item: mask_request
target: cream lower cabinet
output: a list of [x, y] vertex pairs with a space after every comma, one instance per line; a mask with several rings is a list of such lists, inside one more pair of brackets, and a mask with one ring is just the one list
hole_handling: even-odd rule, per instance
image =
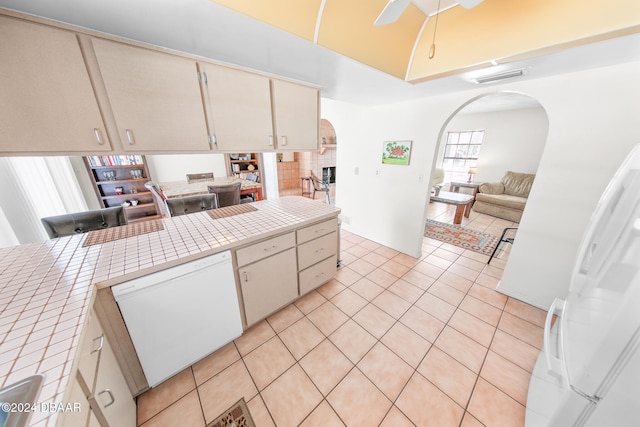
[[238, 278], [246, 322], [245, 326], [249, 327], [306, 293], [327, 282], [335, 276], [338, 248], [338, 228], [337, 217], [312, 225], [241, 248], [236, 251], [236, 261], [238, 265]]
[[238, 274], [247, 326], [254, 324], [293, 300], [298, 296], [295, 239], [295, 233], [290, 233], [249, 246], [237, 250], [236, 256], [239, 267]]
[[0, 77], [0, 153], [38, 153], [45, 154], [78, 152], [86, 152], [98, 154], [112, 149], [77, 38], [74, 32], [0, 15], [0, 50], [1, 54]]
[[88, 426], [91, 409], [87, 397], [80, 384], [78, 378], [74, 378], [71, 386], [71, 390], [63, 403], [78, 404], [80, 405], [79, 411], [70, 411], [63, 414], [62, 422], [58, 422], [58, 426], [71, 427], [86, 427]]
[[89, 401], [97, 419], [103, 418], [103, 426], [116, 427], [136, 426], [136, 404], [133, 398], [108, 341], [105, 340], [101, 354], [98, 369], [95, 388], [92, 396], [89, 397]]
[[80, 412], [67, 412], [58, 421], [57, 425], [61, 427], [92, 427], [96, 426], [109, 427], [134, 427], [136, 423], [136, 405], [126, 382], [94, 311], [91, 311], [85, 328], [83, 340], [80, 344], [77, 357], [77, 369], [75, 377], [71, 380], [69, 396], [66, 402], [73, 403], [80, 403], [81, 408]]
[[297, 248], [299, 277], [299, 294], [303, 295], [332, 279], [335, 275], [337, 264], [338, 244], [337, 219], [332, 219], [297, 231], [297, 240], [298, 244]]

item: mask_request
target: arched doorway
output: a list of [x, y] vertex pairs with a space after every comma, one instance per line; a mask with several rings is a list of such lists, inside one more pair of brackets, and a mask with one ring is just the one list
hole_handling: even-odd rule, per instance
[[[442, 190], [468, 194], [474, 198], [480, 183], [499, 183], [507, 171], [525, 174], [535, 174], [546, 143], [548, 130], [548, 119], [545, 109], [537, 100], [525, 94], [514, 92], [494, 92], [475, 97], [464, 103], [450, 115], [441, 128], [434, 158], [433, 171], [444, 168], [445, 176]], [[462, 218], [459, 227], [484, 233], [500, 236], [506, 227], [518, 227], [518, 222], [498, 210], [492, 214], [480, 213], [470, 209]], [[452, 225], [457, 205], [440, 202], [427, 203], [426, 219]]]
[[[335, 129], [329, 120], [322, 118], [320, 122], [320, 149], [316, 151], [288, 153], [288, 159], [284, 156], [279, 159], [278, 169], [280, 196], [293, 195], [301, 195], [307, 197], [313, 197], [313, 190], [312, 183], [307, 179], [312, 176], [328, 183], [330, 200], [335, 200], [336, 185], [338, 181], [336, 165], [337, 157], [337, 138]], [[316, 195], [316, 200], [321, 201], [325, 200], [322, 194]]]

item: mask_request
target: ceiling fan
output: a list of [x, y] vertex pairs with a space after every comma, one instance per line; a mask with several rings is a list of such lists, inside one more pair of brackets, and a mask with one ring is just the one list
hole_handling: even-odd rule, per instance
[[[389, 1], [374, 23], [375, 26], [387, 25], [396, 21], [402, 14], [410, 2], [412, 0], [389, 0]], [[483, 1], [484, 0], [457, 0], [457, 3], [467, 9], [471, 9]]]

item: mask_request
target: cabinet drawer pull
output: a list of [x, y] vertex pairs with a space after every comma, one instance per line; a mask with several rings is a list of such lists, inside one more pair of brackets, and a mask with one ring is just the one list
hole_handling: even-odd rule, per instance
[[315, 253], [319, 253], [324, 251], [326, 249], [322, 247], [322, 248], [317, 249], [315, 252]]
[[134, 145], [135, 142], [132, 131], [130, 129], [126, 129], [125, 132], [129, 145]]
[[315, 230], [316, 235], [318, 233], [320, 233], [324, 231], [324, 228], [319, 229]]
[[104, 335], [101, 335], [101, 336], [94, 338], [93, 342], [98, 341], [99, 341], [98, 347], [92, 350], [90, 354], [97, 353], [95, 352], [99, 352], [102, 350], [104, 342]]
[[319, 278], [323, 276], [324, 276], [325, 273], [323, 272], [321, 272], [314, 277]]
[[265, 248], [264, 249], [265, 252], [270, 252], [276, 249], [277, 249], [278, 246], [276, 245], [272, 245], [271, 247]]
[[110, 389], [106, 389], [98, 393], [98, 396], [100, 396], [105, 393], [109, 395], [111, 400], [108, 404], [107, 404], [102, 407], [106, 408], [114, 404], [115, 402], [115, 398], [113, 394]]
[[103, 145], [104, 142], [103, 141], [101, 137], [100, 131], [98, 128], [94, 128], [94, 133], [96, 140], [98, 144], [99, 145]]

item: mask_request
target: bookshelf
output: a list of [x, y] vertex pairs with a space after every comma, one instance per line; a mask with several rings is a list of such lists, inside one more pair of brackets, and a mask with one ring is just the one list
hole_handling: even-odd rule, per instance
[[145, 157], [141, 155], [110, 155], [106, 156], [88, 156], [83, 158], [97, 196], [102, 208], [118, 206], [123, 206], [129, 223], [151, 219], [161, 218], [152, 195], [144, 186], [146, 182], [151, 180]]
[[240, 154], [230, 154], [226, 155], [229, 167], [229, 175], [244, 179], [250, 173], [255, 173], [260, 175], [260, 164], [257, 153], [242, 153]]

